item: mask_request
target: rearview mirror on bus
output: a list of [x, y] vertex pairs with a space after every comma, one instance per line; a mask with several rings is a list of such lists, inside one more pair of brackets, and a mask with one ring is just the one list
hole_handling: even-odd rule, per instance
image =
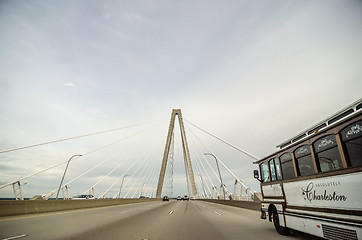
[[258, 170], [254, 170], [254, 178], [258, 180], [258, 181], [262, 181], [259, 179], [259, 171]]

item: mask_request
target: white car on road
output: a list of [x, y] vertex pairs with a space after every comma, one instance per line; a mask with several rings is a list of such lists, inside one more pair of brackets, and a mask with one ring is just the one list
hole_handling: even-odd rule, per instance
[[79, 195], [72, 197], [72, 200], [83, 200], [90, 199], [94, 199], [96, 198], [92, 195], [86, 195], [82, 194], [84, 195]]

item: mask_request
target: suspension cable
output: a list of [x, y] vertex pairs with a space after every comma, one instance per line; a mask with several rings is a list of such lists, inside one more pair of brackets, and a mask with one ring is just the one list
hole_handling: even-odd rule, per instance
[[[116, 156], [114, 155], [113, 156], [109, 158], [104, 160], [88, 170], [80, 175], [74, 178], [68, 182], [62, 185], [60, 188], [62, 188], [66, 186], [83, 176], [92, 171], [101, 165], [108, 161], [114, 157]], [[54, 190], [47, 193], [43, 195], [46, 198], [48, 198], [54, 194], [58, 189], [58, 188]], [[118, 155], [120, 153], [119, 151], [116, 155]], [[123, 162], [120, 163], [123, 164]]]
[[[136, 164], [134, 163], [138, 163], [142, 158], [141, 157], [136, 161], [128, 168], [124, 174], [123, 174], [115, 181], [113, 183], [103, 194], [98, 197], [100, 198], [104, 198], [104, 197], [109, 190], [118, 182], [119, 182], [120, 179]], [[133, 174], [129, 177], [132, 178], [134, 174]], [[124, 185], [126, 185], [126, 184], [129, 180], [128, 179]], [[138, 168], [137, 169], [142, 166], [141, 165], [141, 163]]]
[[[203, 177], [201, 176], [205, 174], [202, 174], [202, 170], [200, 166], [202, 164], [200, 164], [201, 162], [199, 158], [194, 154], [192, 154], [196, 157], [193, 159], [197, 159], [195, 160], [195, 164], [198, 170], [201, 177]], [[202, 178], [202, 187], [205, 183], [207, 189], [211, 195], [211, 192], [209, 186], [208, 186], [206, 181], [206, 184], [203, 180]], [[202, 188], [203, 190], [205, 189], [203, 188]]]
[[[143, 153], [141, 157], [140, 155], [140, 159], [150, 159], [153, 154], [153, 156], [155, 155], [157, 150], [156, 149], [155, 147], [152, 147], [150, 148], [154, 150], [150, 153], [149, 151], [143, 151]], [[126, 194], [125, 194], [123, 198], [125, 198], [129, 195], [133, 188], [133, 186], [137, 183], [134, 181], [133, 183]], [[140, 164], [140, 165], [134, 172], [131, 177], [131, 178], [136, 175], [136, 172], [138, 175], [138, 172], [142, 164]], [[124, 185], [127, 186], [127, 184], [130, 180], [129, 178]], [[144, 169], [142, 169], [141, 173], [139, 175], [141, 175], [143, 173]], [[151, 143], [154, 143], [155, 145], [155, 141], [151, 141]], [[146, 152], [148, 153], [146, 156]], [[149, 141], [147, 141], [148, 143], [150, 142]], [[149, 144], [147, 145], [149, 146]]]
[[138, 160], [136, 161], [122, 174], [109, 188], [102, 194], [97, 198], [101, 199], [99, 198], [104, 198], [104, 197], [109, 190], [125, 175], [137, 162], [138, 164]]
[[204, 132], [220, 141], [237, 150], [240, 152], [241, 152], [251, 157], [256, 160], [260, 160], [261, 159], [235, 146], [220, 138], [210, 133], [205, 130], [204, 130], [188, 121], [185, 119], [184, 119], [185, 121], [198, 129]]
[[[150, 174], [152, 170], [152, 167], [149, 167], [150, 164], [152, 166], [153, 161], [151, 161], [153, 160], [149, 161], [149, 163], [147, 167], [144, 168], [146, 169], [148, 168], [149, 169], [147, 173], [146, 171], [146, 175], [145, 173], [144, 176], [140, 182], [141, 183], [139, 187], [138, 187], [134, 193], [131, 198], [135, 198], [134, 197], [138, 191], [141, 186], [142, 186], [142, 181], [143, 183], [143, 189], [146, 182], [145, 179], [147, 179]], [[140, 195], [142, 192], [141, 190]]]
[[[160, 167], [157, 167], [161, 165], [162, 164], [154, 164], [154, 168], [151, 178], [150, 183], [150, 187], [149, 194], [151, 198], [153, 195], [154, 190], [156, 187], [158, 178], [158, 174], [160, 171]], [[156, 150], [154, 156], [153, 158], [154, 158], [156, 163], [157, 163], [157, 159], [159, 159], [158, 155], [156, 158]]]
[[[95, 186], [99, 184], [102, 181], [108, 176], [121, 167], [124, 163], [124, 161], [121, 162], [115, 167], [105, 175], [99, 179], [96, 183], [91, 186], [90, 188], [83, 192], [83, 194], [85, 194], [95, 188]], [[110, 158], [108, 159], [111, 159], [119, 155], [123, 150], [122, 150], [118, 152]], [[126, 150], [128, 150], [127, 148]]]
[[[143, 176], [142, 175], [144, 172], [148, 167], [150, 163], [151, 162], [148, 162], [146, 167], [143, 167], [139, 174], [139, 176]], [[136, 184], [136, 181], [134, 181], [131, 186], [131, 187], [127, 193], [126, 194], [124, 198], [126, 198], [132, 190], [134, 185]], [[139, 169], [139, 167], [137, 171], [135, 171], [135, 173], [138, 172]], [[142, 166], [140, 163], [140, 167]], [[132, 198], [134, 195], [131, 197]]]
[[156, 120], [153, 120], [145, 122], [127, 126], [117, 128], [101, 131], [75, 136], [51, 141], [35, 144], [25, 146], [14, 148], [3, 150], [0, 151], [0, 154], [3, 153], [15, 151], [24, 149], [29, 148], [45, 145], [55, 143], [64, 141], [71, 140], [84, 137], [110, 132], [119, 130], [133, 127], [147, 124], [153, 122], [162, 120], [164, 119], [160, 119]]
[[[212, 181], [209, 175], [204, 166], [204, 165], [196, 153], [194, 153], [194, 155], [198, 161], [196, 161], [196, 163], [200, 163], [204, 172], [208, 178], [211, 184], [211, 187], [215, 186]], [[204, 145], [194, 132], [189, 128], [188, 129], [191, 133], [201, 144], [202, 145]], [[204, 159], [205, 162], [206, 160], [203, 154], [199, 148], [196, 149], [199, 151], [201, 157], [202, 156]], [[206, 185], [208, 189], [210, 194], [212, 194], [207, 183], [206, 184]], [[200, 171], [201, 173], [201, 169], [200, 167]], [[190, 139], [193, 140], [193, 138]], [[211, 166], [210, 168], [212, 169]], [[204, 147], [206, 147], [205, 145]]]
[[[210, 164], [205, 157], [204, 154], [202, 154], [203, 158], [206, 162], [214, 174], [216, 178], [220, 183], [221, 185], [221, 180], [214, 170], [213, 169]], [[201, 138], [198, 138], [196, 134], [194, 134], [190, 129], [190, 131], [196, 138], [201, 144], [204, 148], [208, 150], [208, 152], [213, 152], [199, 139]], [[244, 185], [246, 189], [247, 187], [245, 186], [246, 185], [242, 183], [240, 179], [238, 179], [223, 163], [223, 165], [228, 171], [232, 176], [240, 182], [240, 184]], [[225, 185], [223, 186], [222, 186], [227, 192], [228, 190]], [[219, 160], [218, 158], [217, 160]]]
[[[13, 181], [6, 184], [0, 186], [0, 189], [4, 188], [11, 185], [15, 183], [31, 177], [39, 174], [54, 168], [59, 166], [68, 162], [70, 160], [66, 160], [64, 161], [59, 163], [51, 166], [47, 168], [37, 172], [31, 174], [19, 179]], [[136, 133], [123, 138], [111, 143], [96, 149], [86, 153], [79, 157], [74, 159], [73, 161], [74, 161], [80, 158], [95, 152], [120, 142], [134, 136], [139, 134], [145, 130], [143, 130]]]
[[[155, 164], [154, 167], [154, 169], [151, 177], [150, 178], [149, 191], [147, 191], [148, 194], [152, 199], [153, 195], [153, 190], [156, 184], [157, 178], [157, 173], [159, 172], [158, 169], [157, 164]], [[157, 163], [157, 160], [156, 161]]]
[[106, 145], [98, 148], [96, 149], [91, 151], [84, 154], [82, 155], [84, 156], [95, 152], [103, 149], [110, 146], [122, 141], [129, 138], [137, 135], [144, 132], [149, 130], [153, 128], [154, 126], [151, 127], [144, 130], [139, 131], [133, 134], [121, 139]]
[[[157, 159], [160, 158], [157, 156], [156, 158], [156, 150], [153, 155], [152, 159], [154, 163], [152, 167], [152, 171], [150, 175], [146, 181], [147, 183], [146, 187], [152, 191], [153, 185], [153, 183], [156, 178], [155, 176], [157, 176], [158, 169], [157, 166], [158, 166], [157, 161], [158, 163]], [[150, 194], [146, 194], [146, 193], [150, 192], [146, 190], [145, 192], [145, 196], [152, 195]]]
[[[26, 176], [16, 180], [10, 182], [6, 184], [0, 186], [0, 189], [4, 188], [13, 184], [17, 182], [19, 182], [26, 179], [44, 172], [57, 167], [68, 162], [70, 160], [66, 160], [59, 163], [53, 165], [49, 167], [39, 171]], [[134, 136], [135, 136], [152, 128], [147, 128], [149, 129], [139, 131], [134, 134], [130, 135], [111, 143], [96, 149], [86, 153], [81, 156], [77, 158], [74, 158], [73, 161], [77, 160], [80, 158], [93, 153], [100, 150], [115, 144]]]
[[[140, 180], [140, 185], [137, 187], [135, 191], [131, 197], [131, 198], [135, 198], [134, 197], [136, 194], [139, 188], [141, 188], [143, 182], [143, 188], [145, 184], [145, 179], [148, 174], [150, 173], [152, 164], [151, 165], [152, 161], [153, 160], [149, 161], [148, 162], [146, 167], [145, 165], [142, 171], [142, 172], [139, 177], [143, 175], [143, 177], [141, 181]], [[142, 173], [146, 170], [146, 172], [145, 174]], [[136, 180], [134, 183], [136, 184]], [[147, 170], [145, 169], [149, 169]]]

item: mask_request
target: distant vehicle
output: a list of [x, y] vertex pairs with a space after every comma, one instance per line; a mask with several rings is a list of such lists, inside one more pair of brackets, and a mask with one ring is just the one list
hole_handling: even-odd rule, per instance
[[362, 99], [355, 103], [308, 129], [303, 133], [279, 145], [280, 149], [276, 152], [256, 162], [259, 166], [259, 171], [254, 169], [254, 175], [261, 183], [261, 189], [264, 199], [261, 203], [261, 218], [274, 222], [274, 227], [279, 234], [288, 235], [291, 229], [329, 239], [338, 239], [353, 240], [362, 239], [361, 216], [362, 209], [361, 198], [362, 163]]
[[182, 200], [181, 196], [179, 196], [178, 195], [177, 200]]
[[163, 199], [163, 201], [169, 201], [169, 200], [168, 196], [164, 196]]
[[188, 202], [189, 198], [186, 194], [183, 199], [183, 200], [187, 200]]
[[190, 197], [190, 200], [194, 200], [194, 197]]
[[83, 200], [90, 199], [94, 199], [96, 198], [92, 195], [77, 195], [73, 197], [72, 200]]
[[141, 196], [138, 198], [147, 198], [145, 196]]

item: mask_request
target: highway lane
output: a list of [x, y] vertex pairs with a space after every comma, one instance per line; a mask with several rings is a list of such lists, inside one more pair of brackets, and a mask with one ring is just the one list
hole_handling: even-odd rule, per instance
[[191, 239], [200, 240], [205, 239], [209, 240], [216, 239], [270, 239], [274, 240], [283, 239], [287, 240], [318, 239], [311, 236], [299, 233], [287, 237], [277, 234], [272, 223], [260, 219], [260, 212], [200, 201], [177, 201], [161, 202], [151, 202], [78, 210], [19, 216], [0, 218], [0, 239], [18, 236], [27, 235], [17, 239], [119, 239], [136, 240]]

